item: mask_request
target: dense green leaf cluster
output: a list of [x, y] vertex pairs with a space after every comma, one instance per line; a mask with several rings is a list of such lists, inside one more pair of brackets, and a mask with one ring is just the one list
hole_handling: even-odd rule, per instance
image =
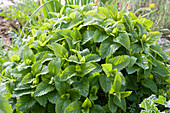
[[[167, 60], [167, 56], [156, 42], [162, 35], [158, 32], [152, 32], [150, 29], [152, 22], [141, 17], [137, 17], [131, 12], [123, 10], [119, 12], [113, 6], [99, 7], [91, 5], [81, 6], [72, 5], [61, 8], [60, 13], [51, 13], [56, 18], [51, 18], [47, 21], [38, 29], [32, 29], [30, 34], [25, 41], [24, 45], [20, 47], [18, 52], [12, 52], [9, 55], [10, 61], [4, 63], [1, 78], [6, 87], [8, 94], [5, 95], [12, 100], [13, 107], [17, 112], [19, 111], [35, 113], [56, 113], [107, 113], [124, 112], [139, 112], [140, 110], [139, 105], [145, 97], [149, 97], [152, 93], [157, 95], [161, 94], [161, 90], [167, 90], [167, 85], [170, 81], [169, 71], [166, 65]], [[168, 97], [169, 94], [165, 95]]]
[[140, 105], [141, 108], [143, 108], [145, 109], [140, 112], [143, 113], [150, 113], [151, 112], [160, 113], [160, 110], [158, 109], [159, 105], [165, 106], [163, 108], [163, 110], [164, 112], [167, 113], [170, 111], [170, 109], [167, 108], [170, 108], [170, 100], [168, 101], [166, 101], [166, 98], [162, 96], [160, 96], [157, 98], [156, 99], [156, 95], [152, 95], [148, 98], [144, 99]]

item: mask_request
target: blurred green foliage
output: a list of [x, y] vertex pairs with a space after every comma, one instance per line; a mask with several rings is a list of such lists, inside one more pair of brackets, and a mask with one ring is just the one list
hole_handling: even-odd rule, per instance
[[[145, 15], [145, 19], [146, 18], [150, 20], [153, 21], [154, 25], [153, 23], [152, 29], [156, 30], [165, 29], [170, 29], [170, 24], [169, 17], [170, 13], [169, 10], [170, 12], [170, 7], [167, 6], [170, 6], [170, 1], [168, 0], [117, 0], [117, 1], [119, 4], [120, 7], [122, 3], [122, 7], [128, 6], [126, 8], [128, 7], [131, 12], [134, 12], [141, 8], [142, 8], [144, 9], [140, 11], [136, 14], [139, 15]], [[151, 8], [150, 5], [153, 4], [154, 4], [154, 7]]]

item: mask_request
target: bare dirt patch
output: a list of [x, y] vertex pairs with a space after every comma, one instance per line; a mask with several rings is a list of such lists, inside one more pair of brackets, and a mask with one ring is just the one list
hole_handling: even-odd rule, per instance
[[10, 39], [9, 32], [8, 34], [9, 30], [10, 22], [9, 20], [6, 20], [2, 17], [0, 17], [0, 38], [3, 40], [1, 41], [5, 43], [5, 45], [10, 45], [8, 46], [12, 45], [12, 43]]

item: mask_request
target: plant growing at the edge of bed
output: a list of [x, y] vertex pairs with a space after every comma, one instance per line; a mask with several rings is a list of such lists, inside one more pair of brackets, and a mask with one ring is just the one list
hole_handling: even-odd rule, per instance
[[170, 110], [170, 109], [167, 108], [170, 108], [170, 100], [168, 101], [166, 101], [166, 98], [162, 96], [159, 96], [157, 99], [156, 95], [151, 95], [151, 96], [143, 100], [141, 104], [140, 103], [140, 107], [144, 109], [143, 111], [142, 109], [140, 113], [149, 113], [153, 112], [156, 113], [160, 113], [160, 111], [157, 106], [160, 105], [162, 105], [164, 109], [165, 110], [163, 111], [168, 113]]
[[[32, 29], [30, 34], [18, 51], [10, 52], [8, 61], [3, 64], [3, 68], [1, 80], [5, 85], [14, 110], [26, 112], [36, 112], [40, 110], [43, 112], [58, 113], [65, 113], [77, 111], [78, 113], [85, 112], [98, 112], [103, 113], [108, 112], [112, 113], [120, 111], [124, 112], [129, 111], [133, 108], [134, 112], [139, 112], [138, 104], [145, 98], [150, 96], [152, 94], [160, 94], [160, 89], [165, 90], [166, 86], [169, 82], [169, 71], [166, 65], [167, 56], [162, 50], [160, 46], [156, 44], [157, 40], [161, 37], [161, 33], [157, 32], [152, 32], [150, 29], [153, 23], [145, 18], [137, 17], [131, 12], [125, 10], [118, 12], [116, 8], [111, 6], [102, 7], [98, 7], [91, 5], [87, 5], [82, 7], [74, 5], [62, 7], [56, 18], [49, 18], [49, 20], [43, 23], [43, 25], [36, 29]], [[134, 103], [133, 107], [128, 103]]]

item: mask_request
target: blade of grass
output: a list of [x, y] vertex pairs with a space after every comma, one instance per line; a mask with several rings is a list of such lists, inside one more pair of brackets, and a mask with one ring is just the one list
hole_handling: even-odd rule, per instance
[[88, 0], [88, 4], [91, 3], [91, 0]]
[[157, 9], [154, 10], [149, 12], [141, 16], [143, 18], [150, 15], [152, 13], [156, 11]]
[[84, 0], [84, 4], [82, 5], [86, 5], [87, 4], [87, 0]]
[[150, 10], [150, 8], [146, 7], [144, 8], [140, 8], [135, 11], [134, 14], [136, 14], [141, 11], [146, 10]]
[[[47, 8], [45, 7], [40, 9], [43, 11], [43, 14], [46, 19], [48, 17]], [[40, 5], [44, 4], [46, 2], [44, 0], [40, 0]]]
[[81, 0], [81, 4], [83, 7], [83, 4], [84, 0]]

